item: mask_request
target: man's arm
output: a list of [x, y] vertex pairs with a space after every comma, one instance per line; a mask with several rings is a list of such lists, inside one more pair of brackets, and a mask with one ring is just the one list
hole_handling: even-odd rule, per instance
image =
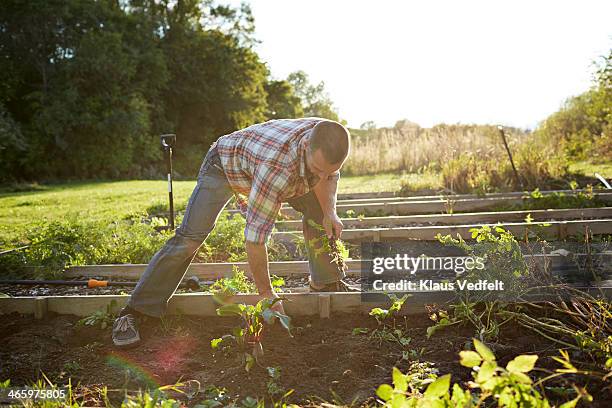
[[321, 206], [323, 214], [323, 227], [324, 227], [328, 237], [334, 236], [334, 237], [339, 238], [342, 232], [343, 225], [336, 213], [337, 187], [339, 176], [339, 171], [330, 176], [326, 179], [320, 181], [313, 189], [314, 192]]
[[[274, 227], [275, 221], [282, 204], [280, 193], [286, 186], [288, 178], [284, 168], [261, 165], [255, 172], [249, 195], [246, 218], [245, 237], [245, 244], [249, 266], [260, 296], [267, 298], [277, 297], [272, 288], [269, 275], [267, 248], [266, 244]], [[282, 303], [276, 303], [274, 309], [283, 312]]]
[[260, 244], [246, 241], [246, 250], [248, 258], [249, 267], [255, 283], [261, 296], [270, 297], [274, 295], [270, 279], [268, 267], [268, 256], [266, 244]]

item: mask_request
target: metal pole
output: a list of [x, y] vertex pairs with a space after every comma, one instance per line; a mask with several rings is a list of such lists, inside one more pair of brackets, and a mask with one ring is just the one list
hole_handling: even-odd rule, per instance
[[519, 177], [519, 175], [514, 164], [512, 155], [510, 151], [509, 147], [507, 143], [503, 126], [499, 125], [498, 129], [501, 135], [502, 139], [504, 145], [510, 161], [513, 171], [515, 178], [516, 183], [519, 185], [522, 190], [524, 189], [523, 185]]
[[174, 210], [173, 199], [172, 169], [172, 149], [176, 141], [176, 134], [166, 134], [161, 136], [161, 142], [166, 154], [167, 179], [168, 183], [169, 207], [170, 216], [169, 219], [169, 227], [172, 232], [175, 228]]

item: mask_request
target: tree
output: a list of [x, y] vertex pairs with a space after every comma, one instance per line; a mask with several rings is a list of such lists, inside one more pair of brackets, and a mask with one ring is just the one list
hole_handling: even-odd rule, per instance
[[307, 74], [301, 70], [288, 75], [287, 81], [293, 86], [295, 93], [301, 100], [304, 107], [304, 115], [309, 116], [320, 117], [329, 119], [339, 121], [338, 114], [329, 96], [325, 90], [325, 85], [323, 81], [316, 85], [310, 84]]
[[268, 119], [289, 118], [296, 118], [304, 116], [304, 112], [300, 98], [295, 93], [292, 85], [287, 80], [269, 80], [265, 85], [265, 90], [267, 94], [267, 104], [268, 106], [266, 116]]
[[587, 91], [582, 94], [568, 99], [560, 110], [549, 116], [536, 130], [536, 136], [552, 140], [561, 145], [569, 157], [575, 159], [608, 162], [612, 156], [612, 49], [599, 65], [596, 72], [594, 85]]
[[18, 179], [31, 180], [141, 177], [151, 175], [162, 166], [158, 134], [173, 131], [178, 134], [177, 171], [190, 177], [195, 173], [209, 144], [220, 135], [264, 119], [267, 109], [266, 93], [267, 69], [253, 50], [253, 20], [247, 5], [236, 8], [217, 5], [213, 0], [98, 0], [4, 0], [0, 11], [0, 129], [6, 137], [0, 149], [4, 170], [0, 180]]

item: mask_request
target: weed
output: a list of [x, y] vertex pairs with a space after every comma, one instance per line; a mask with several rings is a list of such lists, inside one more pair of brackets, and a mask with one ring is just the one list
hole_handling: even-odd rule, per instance
[[[308, 241], [308, 245], [314, 249], [315, 257], [325, 253], [331, 257], [331, 263], [335, 263], [340, 271], [345, 271], [348, 267], [346, 263], [346, 259], [349, 255], [349, 252], [344, 245], [342, 241], [336, 238], [331, 240], [324, 234], [319, 238], [314, 238]], [[311, 226], [324, 233], [324, 228], [313, 220], [309, 218], [308, 222]]]
[[[602, 201], [598, 199], [594, 194], [592, 185], [588, 184], [583, 191], [575, 191], [569, 195], [563, 192], [557, 192], [549, 193], [545, 195], [537, 188], [523, 197], [523, 202], [520, 208], [524, 210], [558, 208], [558, 209], [569, 208], [588, 208], [597, 207], [605, 205]], [[576, 185], [572, 184], [573, 190], [576, 190]]]
[[[255, 285], [238, 266], [234, 265], [232, 267], [232, 277], [220, 278], [207, 288], [210, 292], [219, 296], [226, 297], [232, 296], [239, 293], [248, 294], [258, 293]], [[272, 288], [276, 292], [280, 292], [285, 283], [284, 279], [275, 275], [270, 276]]]
[[78, 372], [78, 371], [82, 369], [82, 366], [77, 362], [79, 361], [71, 360], [73, 361], [66, 362], [63, 366], [63, 370], [67, 372], [67, 373], [74, 374]]
[[[462, 277], [468, 281], [487, 280], [491, 282], [498, 280], [504, 283], [503, 297], [509, 300], [513, 300], [519, 297], [526, 289], [529, 276], [529, 270], [524, 258], [519, 244], [511, 232], [503, 228], [503, 224], [492, 227], [486, 225], [479, 228], [470, 229], [471, 236], [476, 242], [469, 245], [459, 234], [456, 239], [449, 235], [443, 236], [439, 234], [435, 237], [442, 244], [459, 248], [465, 251], [469, 257], [482, 259], [485, 267], [481, 269], [476, 268], [466, 269]], [[494, 294], [482, 293], [478, 299], [484, 301], [492, 296], [500, 296], [500, 293]], [[469, 292], [465, 292], [462, 296], [468, 299]]]
[[402, 351], [402, 359], [405, 360], [411, 361], [420, 360], [425, 353], [426, 349], [423, 347], [419, 349], [414, 349], [406, 350]]
[[[542, 304], [527, 303], [522, 311], [503, 310], [498, 313], [502, 316], [515, 319], [518, 324], [566, 348], [585, 353], [604, 366], [612, 356], [612, 310], [608, 299], [599, 299], [573, 288], [559, 286], [555, 288], [559, 298], [557, 302], [546, 302]], [[534, 317], [536, 312], [548, 314], [544, 317]]]
[[[460, 323], [467, 322], [474, 326], [477, 335], [482, 341], [496, 339], [499, 334], [500, 327], [512, 319], [502, 318], [498, 311], [505, 309], [506, 301], [514, 301], [526, 293], [530, 275], [519, 245], [511, 232], [499, 225], [494, 227], [486, 226], [470, 229], [471, 236], [476, 242], [472, 244], [466, 243], [460, 235], [456, 239], [449, 235], [445, 236], [437, 235], [436, 237], [441, 243], [459, 248], [465, 251], [467, 255], [473, 258], [482, 258], [485, 266], [483, 269], [467, 269], [461, 278], [467, 281], [489, 280], [489, 282], [500, 281], [504, 282], [504, 291], [500, 293], [482, 293], [477, 295], [473, 292], [457, 292], [457, 300], [455, 305], [451, 306], [451, 314], [444, 310], [430, 312], [430, 318], [436, 323], [427, 330], [428, 338], [441, 328]], [[482, 301], [482, 306], [477, 305]]]
[[232, 277], [224, 278], [219, 279], [209, 286], [209, 290], [213, 293], [232, 295], [239, 293], [249, 294], [258, 292], [253, 282], [247, 278], [244, 272], [240, 268], [233, 264], [232, 269]]
[[262, 299], [256, 305], [234, 304], [224, 304], [217, 309], [218, 316], [239, 316], [242, 320], [242, 327], [233, 327], [232, 334], [227, 334], [221, 337], [211, 340], [211, 347], [214, 349], [218, 348], [221, 343], [229, 340], [233, 340], [241, 351], [241, 358], [245, 366], [246, 371], [250, 370], [263, 354], [263, 350], [261, 342], [264, 328], [264, 322], [271, 324], [276, 317], [292, 337], [291, 330], [290, 317], [272, 309], [272, 306], [284, 298], [275, 298], [273, 299]]
[[78, 321], [76, 325], [83, 326], [98, 326], [103, 330], [113, 323], [116, 316], [116, 311], [115, 311], [117, 304], [116, 300], [113, 299], [105, 308], [104, 310], [99, 310], [88, 316]]

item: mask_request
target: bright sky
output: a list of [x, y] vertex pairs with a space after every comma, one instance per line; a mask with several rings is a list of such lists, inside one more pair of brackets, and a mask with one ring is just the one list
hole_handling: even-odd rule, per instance
[[427, 127], [437, 123], [493, 123], [532, 128], [561, 106], [567, 97], [583, 92], [591, 83], [593, 70], [592, 61], [605, 54], [612, 46], [612, 0], [553, 1], [534, 0], [492, 1], [431, 1], [266, 0], [250, 0], [256, 27], [256, 37], [262, 42], [256, 49], [276, 78], [284, 78], [291, 72], [304, 69], [313, 83], [323, 81], [342, 118], [353, 128], [371, 119], [379, 126], [390, 126], [403, 117]]

